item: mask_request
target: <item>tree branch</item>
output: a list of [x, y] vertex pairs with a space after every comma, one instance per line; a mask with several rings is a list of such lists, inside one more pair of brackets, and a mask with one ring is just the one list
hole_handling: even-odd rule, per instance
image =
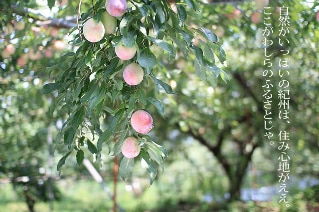
[[59, 28], [72, 28], [77, 26], [76, 21], [76, 17], [56, 18], [46, 17], [39, 13], [39, 11], [29, 8], [25, 8], [21, 9], [17, 7], [12, 7], [11, 10], [12, 8], [13, 13], [25, 17], [27, 17], [31, 18], [36, 21], [36, 24], [41, 25], [53, 26]]
[[249, 86], [248, 86], [246, 82], [248, 81], [244, 78], [244, 76], [237, 72], [235, 72], [231, 74], [233, 75], [233, 76], [236, 80], [246, 93], [248, 93], [253, 99], [256, 103], [258, 110], [260, 113], [264, 114], [264, 110], [262, 104], [257, 97], [253, 92]]

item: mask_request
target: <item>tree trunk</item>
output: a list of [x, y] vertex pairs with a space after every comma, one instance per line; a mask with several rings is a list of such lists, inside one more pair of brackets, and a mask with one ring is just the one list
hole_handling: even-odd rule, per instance
[[29, 210], [29, 212], [35, 212], [34, 208], [35, 202], [35, 201], [28, 192], [28, 188], [25, 188], [24, 191], [25, 200]]

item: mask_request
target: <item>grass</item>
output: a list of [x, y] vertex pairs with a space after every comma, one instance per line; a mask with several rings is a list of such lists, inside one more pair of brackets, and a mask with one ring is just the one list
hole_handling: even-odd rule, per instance
[[[105, 193], [100, 185], [94, 181], [82, 180], [76, 181], [64, 180], [57, 183], [62, 193], [62, 201], [53, 201], [53, 211], [64, 212], [90, 212], [111, 211], [113, 203], [109, 196]], [[157, 190], [155, 186], [150, 187], [138, 197], [131, 192], [125, 191], [125, 183], [118, 183], [118, 197], [117, 195], [118, 204], [126, 211], [140, 211], [151, 210], [157, 207], [159, 198]], [[16, 193], [12, 188], [11, 184], [6, 184], [0, 186], [0, 211], [21, 212], [28, 212], [28, 208], [22, 197], [16, 194]], [[38, 212], [50, 212], [50, 204], [47, 202], [37, 202], [34, 209]], [[112, 187], [108, 188], [112, 191]]]
[[[144, 191], [142, 182], [142, 192], [136, 192], [140, 195], [134, 195], [133, 192], [127, 191], [123, 182], [119, 182], [118, 187], [118, 193], [117, 197], [118, 203], [126, 212], [141, 212], [145, 211], [152, 212], [173, 212], [180, 211], [191, 212], [228, 211], [238, 212], [245, 211], [251, 212], [258, 211], [288, 212], [307, 211], [306, 204], [303, 200], [301, 193], [294, 195], [291, 202], [292, 206], [287, 208], [275, 202], [250, 202], [246, 203], [240, 202], [235, 202], [218, 208], [215, 204], [208, 205], [195, 199], [183, 199], [180, 193], [175, 193], [162, 190], [161, 184], [155, 184], [149, 187], [145, 183]], [[111, 212], [113, 203], [109, 196], [105, 193], [99, 184], [90, 180], [81, 180], [77, 181], [67, 180], [57, 182], [59, 188], [62, 193], [62, 200], [53, 202], [53, 211], [60, 212]], [[28, 212], [28, 209], [22, 197], [17, 195], [13, 190], [11, 184], [0, 185], [0, 212]], [[51, 212], [49, 203], [41, 202], [36, 202], [35, 209], [36, 212]], [[112, 191], [112, 185], [108, 188]], [[220, 209], [225, 207], [227, 205], [227, 209]]]

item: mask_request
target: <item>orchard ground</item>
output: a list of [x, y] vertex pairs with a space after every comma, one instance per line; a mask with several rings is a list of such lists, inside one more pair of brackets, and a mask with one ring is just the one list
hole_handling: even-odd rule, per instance
[[[118, 198], [119, 205], [126, 211], [130, 212], [153, 211], [151, 212], [171, 211], [195, 211], [199, 212], [222, 211], [232, 211], [236, 212], [245, 211], [296, 211], [296, 207], [288, 209], [284, 207], [280, 207], [276, 201], [255, 202], [251, 201], [247, 202], [235, 202], [228, 205], [226, 210], [225, 206], [218, 203], [210, 203], [203, 201], [196, 200], [194, 197], [182, 198], [183, 194], [175, 191], [161, 193], [161, 183], [156, 183], [141, 194], [138, 193], [138, 188], [134, 188], [120, 181], [118, 188], [121, 194]], [[57, 182], [58, 186], [63, 192], [63, 197], [61, 201], [55, 201], [51, 203], [47, 202], [38, 202], [35, 207], [35, 211], [46, 212], [58, 211], [61, 212], [94, 212], [111, 211], [112, 207], [112, 202], [98, 183], [88, 178], [75, 180], [69, 179], [61, 180]], [[0, 211], [23, 212], [27, 212], [28, 210], [24, 200], [14, 192], [11, 184], [0, 184]], [[302, 198], [303, 192], [298, 189], [293, 196], [295, 205], [299, 211], [307, 211], [306, 207], [315, 207], [308, 204]], [[112, 183], [108, 183], [109, 188], [112, 189]], [[50, 205], [53, 206], [53, 210], [50, 209]]]

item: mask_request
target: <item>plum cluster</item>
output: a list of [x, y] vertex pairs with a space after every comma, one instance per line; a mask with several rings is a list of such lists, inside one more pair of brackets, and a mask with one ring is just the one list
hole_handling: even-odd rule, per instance
[[[101, 21], [98, 22], [92, 18], [89, 18], [83, 25], [83, 32], [85, 39], [90, 42], [94, 43], [98, 42], [103, 39], [104, 35], [111, 34], [114, 32], [117, 26], [117, 18], [121, 18], [125, 14], [127, 10], [127, 4], [126, 0], [107, 0], [105, 6], [106, 10], [103, 14]], [[144, 110], [137, 110], [132, 113], [130, 123], [131, 121], [131, 126], [137, 133], [142, 134], [148, 134], [153, 127], [153, 121], [152, 117], [149, 113]], [[123, 78], [126, 83], [130, 86], [135, 86], [139, 84], [143, 81], [144, 75], [144, 70], [138, 63], [132, 62], [125, 66], [123, 70]], [[140, 146], [137, 138], [130, 136], [125, 139], [121, 147], [122, 153], [125, 157], [129, 158], [133, 158], [139, 155], [141, 147]], [[119, 43], [115, 45], [115, 53], [117, 57], [123, 61], [127, 61], [133, 59], [137, 52], [137, 45], [129, 46], [125, 46], [123, 42], [119, 42]]]

